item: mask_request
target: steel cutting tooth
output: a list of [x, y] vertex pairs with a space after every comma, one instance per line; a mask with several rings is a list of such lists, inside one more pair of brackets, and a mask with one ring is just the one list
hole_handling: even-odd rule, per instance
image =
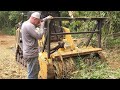
[[75, 68], [75, 64], [73, 59], [71, 57], [70, 60], [71, 70], [72, 72]]
[[65, 61], [66, 73], [67, 74], [69, 66], [67, 58]]
[[55, 73], [56, 77], [55, 75], [56, 80], [59, 76], [60, 78], [60, 71], [58, 63], [58, 61], [54, 61]]
[[58, 63], [59, 71], [59, 78], [62, 78], [64, 73], [63, 72], [63, 64], [60, 60]]
[[54, 63], [54, 68], [55, 78], [59, 77], [58, 76], [58, 72], [59, 70], [57, 66], [58, 66], [55, 60]]
[[67, 73], [67, 69], [68, 71], [67, 66], [67, 62], [66, 64], [67, 60], [65, 58], [64, 63], [64, 69], [65, 73], [64, 73], [66, 77]]

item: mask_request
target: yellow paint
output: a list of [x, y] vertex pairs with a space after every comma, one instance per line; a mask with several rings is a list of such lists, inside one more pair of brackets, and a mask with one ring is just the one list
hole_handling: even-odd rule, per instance
[[47, 62], [39, 59], [40, 68], [39, 75], [40, 77], [41, 75], [42, 79], [47, 79], [47, 70], [48, 66], [47, 68]]
[[[69, 34], [70, 35], [65, 35], [66, 42], [70, 45], [71, 49], [75, 49], [75, 46], [71, 35]], [[67, 28], [63, 27], [64, 31], [64, 32], [69, 33], [70, 33], [70, 30]]]
[[19, 41], [20, 34], [19, 36], [20, 32], [19, 34], [20, 30], [19, 27], [16, 31], [16, 39], [15, 37], [16, 43], [16, 48], [17, 48]]
[[42, 39], [38, 40], [38, 42], [39, 46], [43, 46], [43, 43], [45, 39], [45, 36], [43, 35]]

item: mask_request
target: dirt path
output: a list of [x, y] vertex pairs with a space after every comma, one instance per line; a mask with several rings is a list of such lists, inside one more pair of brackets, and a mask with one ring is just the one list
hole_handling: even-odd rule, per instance
[[27, 75], [26, 69], [20, 65], [15, 61], [15, 49], [14, 51], [15, 45], [15, 38], [14, 36], [0, 35], [0, 79], [26, 79]]
[[113, 48], [115, 49], [110, 49], [105, 51], [107, 56], [106, 59], [107, 57], [107, 61], [109, 65], [111, 68], [112, 69], [116, 70], [116, 69], [120, 68], [120, 49], [118, 48]]

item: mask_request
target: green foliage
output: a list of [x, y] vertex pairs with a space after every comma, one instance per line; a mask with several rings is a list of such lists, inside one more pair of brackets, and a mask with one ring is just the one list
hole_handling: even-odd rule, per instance
[[[74, 12], [73, 16], [76, 17], [106, 17], [110, 18], [106, 20], [108, 21], [106, 21], [104, 26], [103, 27], [103, 34], [107, 34], [110, 33], [108, 34], [115, 32], [113, 33], [118, 32], [119, 32], [120, 24], [120, 12], [118, 11], [74, 11]], [[90, 29], [92, 26], [90, 25], [92, 25], [96, 22], [92, 23], [94, 22], [90, 23], [89, 24], [88, 26], [86, 22], [84, 25], [84, 22], [79, 22], [80, 27], [81, 26], [85, 26], [80, 28], [84, 29], [86, 27], [87, 29], [87, 25]], [[77, 24], [78, 26], [78, 22], [73, 22], [75, 23], [71, 23], [69, 27], [70, 29], [75, 30], [73, 29]], [[61, 14], [63, 16], [68, 16], [67, 12], [66, 11]]]
[[15, 30], [16, 32], [15, 28], [12, 28], [6, 27], [2, 30], [2, 34], [13, 35], [15, 35]]
[[13, 11], [9, 12], [10, 16], [9, 14], [9, 19], [11, 23], [11, 25], [13, 25], [17, 24], [20, 20], [20, 15], [21, 17], [20, 11]]
[[69, 17], [68, 12], [66, 11], [60, 11], [60, 15], [63, 17]]
[[112, 71], [106, 62], [101, 62], [101, 60], [96, 58], [96, 62], [95, 60], [94, 63], [92, 65], [88, 65], [84, 60], [84, 59], [79, 58], [75, 61], [77, 61], [77, 66], [76, 67], [78, 68], [77, 71], [75, 71], [71, 77], [71, 79], [111, 79], [112, 77], [112, 79], [116, 78], [120, 78], [120, 70], [119, 69], [113, 70]]
[[[76, 17], [109, 17], [109, 18], [105, 23], [105, 24], [102, 29], [103, 31], [103, 36], [105, 36], [107, 34], [112, 34], [114, 31], [114, 33], [119, 32], [120, 24], [120, 12], [118, 11], [74, 11], [73, 16]], [[21, 11], [0, 11], [0, 30], [2, 30], [2, 29], [7, 27], [12, 28], [20, 21], [21, 17]], [[81, 22], [74, 21], [76, 22], [71, 22], [70, 24], [66, 23], [66, 24], [73, 32], [75, 29], [76, 31], [80, 30], [80, 31], [82, 30], [86, 30], [86, 28], [90, 28], [89, 29], [97, 22], [90, 22], [88, 21], [87, 23]], [[69, 17], [68, 11], [59, 11], [61, 12], [61, 16], [65, 17]], [[78, 27], [81, 27], [81, 29], [79, 28], [76, 30], [76, 26]]]
[[15, 33], [15, 25], [19, 22], [21, 18], [21, 13], [20, 15], [21, 11], [0, 11], [0, 31], [5, 34], [14, 35]]
[[0, 14], [0, 29], [1, 31], [3, 27], [4, 28], [6, 26], [8, 26], [9, 28], [10, 24], [8, 17], [9, 15], [8, 11], [1, 11]]
[[[120, 27], [120, 11], [74, 11], [73, 16], [76, 17], [107, 17], [109, 18], [105, 20], [103, 24], [102, 31], [102, 44], [106, 43], [105, 44], [107, 45], [105, 46], [109, 48], [111, 47], [115, 47], [113, 46], [116, 45], [120, 46], [120, 45], [116, 44], [119, 43], [115, 41], [117, 40], [113, 40], [110, 38], [109, 40], [109, 34], [118, 33], [120, 30], [119, 31]], [[83, 31], [88, 31], [92, 30], [96, 23], [95, 21], [89, 22], [91, 21], [85, 21], [87, 22], [81, 21], [72, 21], [74, 22], [70, 21], [72, 22], [67, 22], [62, 24], [64, 25], [70, 29], [72, 33], [73, 32], [78, 31], [78, 32]], [[89, 34], [82, 34], [78, 35], [71, 35], [74, 37], [79, 38], [81, 35], [81, 37], [85, 37], [87, 38], [91, 35]], [[95, 47], [97, 44], [96, 42], [97, 38], [95, 34], [94, 34], [92, 39], [91, 42], [92, 40], [91, 44], [94, 44]], [[64, 12], [63, 16], [67, 16], [64, 14], [68, 12]]]
[[112, 48], [119, 48], [120, 46], [120, 37], [117, 38], [109, 37], [106, 39], [106, 47], [104, 47], [109, 49]]

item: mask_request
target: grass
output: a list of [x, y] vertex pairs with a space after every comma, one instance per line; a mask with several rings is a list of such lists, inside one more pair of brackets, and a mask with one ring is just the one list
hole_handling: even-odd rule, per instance
[[117, 70], [112, 70], [111, 67], [110, 68], [107, 62], [102, 62], [100, 61], [102, 60], [98, 59], [91, 65], [86, 64], [83, 59], [79, 58], [78, 59], [79, 63], [77, 65], [77, 70], [76, 71], [72, 73], [71, 79], [115, 79], [120, 78], [120, 68], [116, 69]]

